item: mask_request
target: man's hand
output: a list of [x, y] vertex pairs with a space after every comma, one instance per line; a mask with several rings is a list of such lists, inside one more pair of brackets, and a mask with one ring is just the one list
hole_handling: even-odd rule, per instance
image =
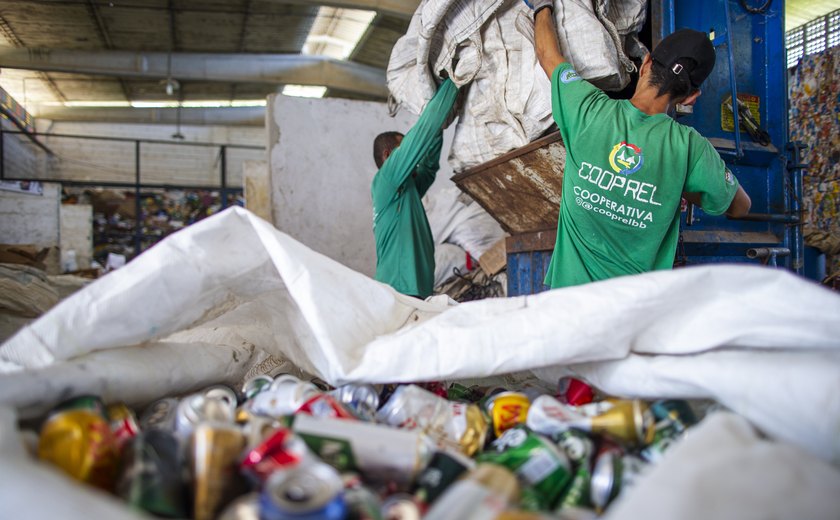
[[527, 6], [535, 13], [543, 8], [547, 7], [553, 10], [553, 0], [523, 0], [526, 6]]

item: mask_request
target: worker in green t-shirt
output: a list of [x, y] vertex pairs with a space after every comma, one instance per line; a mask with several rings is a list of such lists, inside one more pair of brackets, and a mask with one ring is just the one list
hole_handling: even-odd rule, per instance
[[700, 86], [715, 66], [715, 49], [703, 32], [684, 29], [669, 35], [643, 60], [635, 93], [630, 100], [614, 100], [579, 76], [561, 53], [554, 24], [552, 0], [526, 0], [526, 4], [534, 10], [536, 54], [540, 64], [551, 80], [552, 112], [565, 144], [567, 153], [556, 242], [545, 283], [553, 288], [569, 286], [672, 267], [678, 242], [681, 196], [699, 206], [709, 215], [743, 216], [750, 210], [750, 199], [709, 141], [692, 128], [679, 124], [666, 114], [677, 104], [693, 105], [701, 93]]
[[378, 135], [374, 141], [374, 159], [379, 170], [373, 180], [371, 190], [373, 209], [373, 230], [376, 244], [377, 262], [375, 279], [388, 284], [401, 293], [421, 298], [431, 295], [433, 290], [435, 265], [433, 238], [421, 199], [434, 181], [439, 167], [443, 129], [459, 91], [451, 80], [447, 79], [442, 84], [415, 124], [404, 136], [397, 132], [388, 132]]

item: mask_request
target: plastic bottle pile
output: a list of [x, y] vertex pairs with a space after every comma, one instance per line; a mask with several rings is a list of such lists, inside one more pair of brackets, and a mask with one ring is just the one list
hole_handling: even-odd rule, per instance
[[438, 383], [378, 386], [354, 384], [333, 389], [319, 380], [305, 381], [286, 374], [275, 377], [259, 376], [247, 382], [240, 393], [220, 384], [181, 398], [164, 398], [150, 405], [138, 416], [124, 404], [105, 405], [95, 396], [78, 397], [57, 406], [42, 423], [36, 454], [78, 480], [121, 496], [131, 508], [165, 517], [207, 519], [447, 519], [595, 518], [697, 420], [685, 401], [593, 400], [593, 390], [582, 381], [569, 378], [560, 379], [557, 395], [545, 395], [528, 388], [521, 392]]

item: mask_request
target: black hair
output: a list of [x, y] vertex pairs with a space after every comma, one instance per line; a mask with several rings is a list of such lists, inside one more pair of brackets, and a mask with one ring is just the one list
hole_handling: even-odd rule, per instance
[[381, 168], [385, 161], [386, 157], [386, 152], [392, 152], [399, 144], [399, 138], [403, 137], [402, 133], [394, 131], [390, 131], [379, 134], [374, 140], [373, 147], [373, 152], [374, 158], [377, 168]]
[[[651, 65], [649, 82], [651, 86], [658, 87], [658, 96], [668, 95], [670, 100], [682, 100], [698, 90], [692, 86], [688, 71], [688, 64], [686, 64], [686, 70], [681, 74], [674, 74], [672, 70], [653, 59]], [[688, 58], [683, 58], [684, 61], [695, 61]]]

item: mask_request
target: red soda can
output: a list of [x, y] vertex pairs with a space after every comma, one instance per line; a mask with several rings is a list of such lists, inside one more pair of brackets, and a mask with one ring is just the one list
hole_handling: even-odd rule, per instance
[[558, 400], [565, 404], [576, 406], [587, 404], [592, 402], [594, 397], [594, 392], [591, 386], [579, 379], [568, 376], [563, 376], [558, 383]]
[[310, 457], [310, 452], [305, 442], [291, 430], [286, 428], [280, 428], [260, 445], [248, 452], [240, 465], [240, 471], [258, 482], [265, 482], [269, 475], [277, 470], [288, 469], [298, 466], [302, 461]]
[[331, 395], [322, 393], [312, 397], [299, 407], [296, 413], [301, 413], [317, 417], [322, 417], [357, 420], [358, 419]]

